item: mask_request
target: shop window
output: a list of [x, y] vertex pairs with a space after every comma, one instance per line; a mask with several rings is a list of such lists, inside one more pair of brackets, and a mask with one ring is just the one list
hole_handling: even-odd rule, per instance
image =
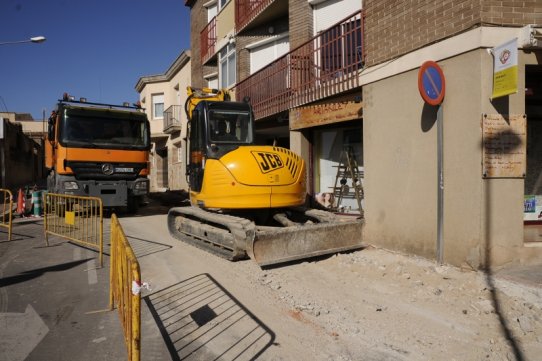
[[524, 186], [524, 220], [528, 222], [542, 222], [542, 66], [538, 65], [526, 65], [525, 94], [525, 107], [527, 115], [526, 170]]
[[[359, 180], [363, 186], [363, 172], [364, 172], [363, 161], [362, 129], [360, 125], [355, 127], [326, 129], [315, 131], [314, 175], [315, 185], [315, 193], [319, 194], [328, 193], [334, 194], [334, 187], [336, 183], [338, 174], [338, 169], [341, 159], [341, 153], [350, 149], [355, 160], [358, 166], [358, 172], [362, 179]], [[341, 204], [337, 204], [337, 197], [332, 197], [330, 206], [338, 208], [341, 211], [347, 213], [358, 213], [359, 211], [357, 200], [354, 193], [351, 179], [347, 179], [347, 186], [351, 187], [348, 192], [344, 194]]]

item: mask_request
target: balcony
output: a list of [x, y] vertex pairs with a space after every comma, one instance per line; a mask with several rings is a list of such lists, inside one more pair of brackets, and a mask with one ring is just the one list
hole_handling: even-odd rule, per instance
[[256, 119], [261, 119], [297, 107], [351, 90], [360, 86], [359, 73], [363, 67], [363, 13], [359, 11], [342, 20], [321, 33], [299, 47], [291, 51], [240, 82], [235, 87], [236, 99], [242, 99], [246, 96], [250, 97]]
[[200, 33], [200, 40], [201, 58], [202, 64], [204, 64], [215, 55], [215, 47], [217, 40], [216, 15], [206, 26]]
[[250, 26], [256, 26], [272, 19], [277, 18], [281, 14], [284, 16], [288, 16], [288, 1], [284, 0], [237, 0], [235, 4], [235, 20], [236, 34], [246, 29]]
[[173, 105], [164, 111], [164, 123], [163, 132], [167, 134], [172, 134], [172, 133], [181, 131], [182, 127], [181, 119], [181, 115], [182, 107], [179, 105]]

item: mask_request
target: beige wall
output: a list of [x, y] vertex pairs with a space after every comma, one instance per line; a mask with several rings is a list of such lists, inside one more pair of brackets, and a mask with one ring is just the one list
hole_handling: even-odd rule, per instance
[[215, 49], [218, 51], [227, 43], [229, 35], [233, 36], [234, 32], [235, 22], [235, 15], [234, 17], [235, 7], [234, 0], [230, 0], [226, 5], [226, 6], [222, 8], [220, 12], [217, 16], [217, 45]]
[[[191, 83], [191, 71], [190, 64], [186, 64], [171, 80], [168, 85], [170, 89], [166, 98], [165, 110], [171, 105], [180, 105], [182, 109], [180, 115], [182, 127], [182, 131], [171, 134], [167, 142], [168, 150], [168, 170], [168, 176], [169, 188], [173, 190], [179, 190], [181, 189], [188, 190], [188, 186], [185, 175], [186, 169], [186, 142], [182, 139], [186, 137], [187, 125], [187, 117], [184, 111], [184, 103], [187, 97], [186, 89]], [[180, 159], [177, 150], [180, 145], [182, 149], [182, 153]], [[173, 88], [177, 86], [178, 90]]]
[[[488, 265], [498, 267], [511, 262], [524, 263], [542, 259], [542, 253], [533, 247], [527, 251], [523, 245], [523, 179], [482, 179], [482, 150], [481, 117], [483, 113], [524, 113], [524, 96], [522, 92], [491, 103], [492, 71], [492, 58], [486, 50], [479, 49], [438, 62], [446, 76], [446, 96], [443, 106], [444, 138], [444, 262], [476, 269]], [[423, 103], [417, 89], [417, 69], [366, 85], [363, 89], [364, 109], [364, 141], [366, 226], [363, 237], [366, 242], [431, 258], [436, 258], [437, 219], [437, 144], [436, 109]], [[520, 64], [519, 89], [524, 89], [524, 67]], [[520, 60], [523, 64], [527, 57], [522, 55]]]
[[[188, 189], [185, 174], [185, 157], [184, 148], [186, 144], [183, 139], [186, 135], [186, 127], [187, 121], [184, 110], [180, 111], [180, 117], [182, 126], [182, 130], [168, 134], [164, 134], [164, 119], [153, 119], [152, 114], [152, 95], [157, 94], [164, 94], [164, 110], [168, 110], [169, 106], [178, 105], [184, 109], [184, 103], [187, 97], [186, 92], [187, 86], [191, 85], [191, 67], [190, 60], [178, 70], [173, 73], [175, 67], [170, 68], [166, 74], [146, 77], [141, 78], [139, 82], [143, 81], [140, 93], [140, 99], [151, 124], [151, 133], [152, 141], [167, 147], [167, 159], [161, 157], [154, 148], [150, 156], [151, 166], [151, 191], [156, 191], [162, 188], [161, 181], [157, 178], [162, 177], [162, 172], [158, 169], [163, 163], [167, 161], [167, 188], [174, 190]], [[182, 153], [180, 158], [178, 154], [178, 147], [182, 146]]]
[[145, 108], [145, 112], [147, 115], [151, 125], [151, 135], [153, 136], [163, 134], [163, 119], [153, 119], [152, 96], [158, 94], [164, 94], [164, 100], [166, 100], [167, 86], [163, 86], [165, 82], [158, 82], [154, 83], [147, 83], [143, 89], [140, 94], [140, 99], [142, 103], [142, 107]]

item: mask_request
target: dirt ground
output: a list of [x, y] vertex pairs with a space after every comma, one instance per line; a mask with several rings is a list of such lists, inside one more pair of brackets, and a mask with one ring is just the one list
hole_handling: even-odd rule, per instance
[[438, 266], [429, 260], [393, 253], [382, 249], [369, 248], [355, 253], [337, 255], [317, 262], [307, 262], [269, 270], [260, 270], [250, 262], [234, 264], [240, 274], [247, 275], [254, 288], [264, 288], [268, 302], [277, 303], [284, 313], [308, 329], [312, 337], [291, 335], [311, 351], [299, 359], [317, 360], [539, 360], [542, 352], [542, 322], [541, 318], [542, 298], [539, 289], [522, 286], [503, 280], [491, 280], [481, 273], [465, 271], [449, 266]]
[[[502, 278], [487, 277], [484, 273], [464, 270], [445, 265], [439, 266], [433, 261], [370, 247], [362, 250], [263, 270], [250, 260], [230, 262], [171, 238], [165, 226], [165, 215], [151, 217], [123, 219], [122, 224], [128, 236], [137, 235], [132, 241], [147, 243], [152, 247], [139, 256], [144, 280], [151, 284], [152, 292], [144, 294], [146, 305], [153, 311], [154, 319], [143, 319], [144, 327], [155, 327], [156, 322], [175, 360], [250, 359], [275, 361], [446, 360], [542, 360], [542, 285], [518, 284]], [[252, 341], [237, 354], [251, 357], [228, 357], [228, 352], [241, 344], [241, 339], [249, 339], [257, 330], [262, 332], [258, 340]], [[143, 331], [142, 360], [145, 353], [162, 343], [162, 336], [154, 339]], [[243, 326], [230, 320], [233, 316], [229, 312], [244, 315], [250, 322]], [[218, 304], [215, 295], [228, 299]], [[227, 345], [227, 332], [235, 346]], [[224, 335], [222, 343], [216, 341]]]

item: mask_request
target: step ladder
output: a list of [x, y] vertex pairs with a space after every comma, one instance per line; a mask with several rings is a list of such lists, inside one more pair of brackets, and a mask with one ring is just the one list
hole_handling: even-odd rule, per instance
[[353, 148], [349, 146], [344, 148], [341, 152], [339, 164], [337, 167], [337, 172], [334, 186], [332, 187], [335, 200], [335, 204], [334, 211], [343, 211], [342, 202], [344, 198], [355, 198], [357, 202], [360, 215], [363, 216], [363, 211], [361, 201], [364, 196], [363, 186], [361, 181], [364, 175], [360, 169], [354, 154]]

